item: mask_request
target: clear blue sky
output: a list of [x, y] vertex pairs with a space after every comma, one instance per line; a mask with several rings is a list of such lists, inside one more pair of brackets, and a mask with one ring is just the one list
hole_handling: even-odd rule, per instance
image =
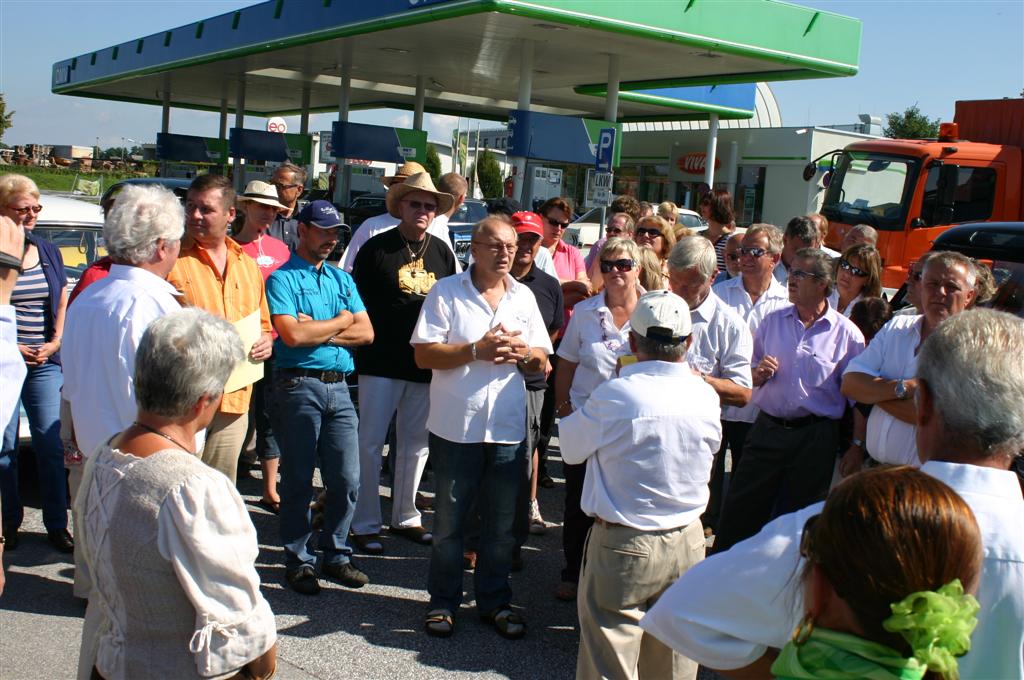
[[[938, 2], [931, 0], [796, 0], [800, 4], [851, 16], [862, 20], [863, 33], [859, 75], [850, 78], [774, 83], [785, 125], [853, 123], [858, 113], [885, 114], [916, 103], [927, 116], [951, 120], [954, 100], [1021, 96], [1024, 82], [1024, 0], [981, 0], [968, 3]], [[8, 110], [15, 110], [14, 125], [3, 137], [5, 144], [44, 143], [93, 145], [98, 137], [101, 147], [119, 146], [123, 137], [152, 143], [161, 123], [159, 107], [54, 95], [50, 93], [51, 65], [57, 61], [256, 3], [245, 0], [0, 0], [0, 92], [4, 93]], [[217, 134], [218, 116], [212, 113], [172, 110], [171, 128], [174, 132], [212, 136]], [[411, 114], [403, 111], [354, 112], [352, 120], [411, 128]], [[443, 116], [426, 117], [431, 138], [448, 139], [456, 119]], [[312, 119], [311, 130], [329, 129], [333, 116], [321, 115]], [[248, 127], [262, 127], [263, 119], [248, 118]], [[297, 118], [288, 122], [293, 129], [298, 128]]]

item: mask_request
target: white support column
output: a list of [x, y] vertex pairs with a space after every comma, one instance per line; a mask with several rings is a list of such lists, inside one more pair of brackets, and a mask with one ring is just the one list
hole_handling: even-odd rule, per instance
[[416, 85], [414, 109], [413, 126], [414, 130], [423, 130], [423, 125], [425, 98], [425, 77], [419, 74], [416, 78]]
[[607, 87], [605, 115], [605, 120], [613, 122], [617, 121], [618, 111], [618, 100], [620, 81], [620, 55], [610, 54], [609, 59]]
[[717, 114], [711, 114], [709, 121], [708, 140], [706, 152], [706, 160], [705, 183], [708, 185], [709, 189], [713, 189], [714, 183], [714, 172], [717, 148], [717, 141], [719, 125], [719, 118]]
[[165, 87], [162, 94], [162, 116], [161, 131], [165, 134], [169, 132], [170, 114], [170, 104], [171, 94], [169, 86], [165, 84]]
[[[348, 122], [351, 90], [351, 59], [346, 57], [343, 47], [343, 62], [341, 68], [341, 80], [339, 96], [338, 117], [338, 122]], [[338, 156], [336, 151], [335, 161], [339, 164], [339, 173], [340, 181], [336, 183], [334, 201], [346, 208], [349, 202], [349, 193], [351, 181], [351, 166], [346, 163], [344, 158]]]
[[303, 87], [302, 92], [301, 114], [300, 121], [300, 134], [305, 135], [309, 133], [309, 120], [310, 98], [311, 94], [310, 90], [310, 86], [307, 82]]
[[734, 204], [736, 199], [735, 195], [738, 170], [738, 161], [739, 159], [738, 144], [735, 140], [729, 143], [729, 151], [728, 162], [726, 168], [727, 176], [725, 177], [726, 189], [734, 199]]
[[219, 117], [218, 138], [221, 140], [227, 140], [228, 110], [228, 101], [226, 97], [221, 100], [220, 114]]
[[[532, 85], [535, 45], [533, 41], [526, 40], [521, 44], [520, 61], [520, 71], [517, 106], [519, 110], [529, 110], [532, 94]], [[520, 157], [510, 157], [508, 160], [513, 169], [513, 198], [521, 203], [525, 209], [529, 210], [524, 193], [525, 175], [527, 168], [527, 159]]]
[[[236, 98], [235, 113], [235, 128], [244, 128], [246, 88], [244, 75], [238, 82]], [[235, 154], [232, 165], [233, 169], [234, 185], [236, 191], [240, 191], [245, 186], [244, 181], [244, 172], [242, 168], [242, 159]]]

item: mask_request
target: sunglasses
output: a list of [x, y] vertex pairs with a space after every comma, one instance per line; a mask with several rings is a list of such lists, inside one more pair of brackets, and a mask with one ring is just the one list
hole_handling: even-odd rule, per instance
[[436, 212], [437, 204], [433, 203], [426, 203], [419, 201], [409, 200], [404, 202], [415, 210], [429, 213]]
[[290, 184], [282, 183], [273, 183], [273, 187], [274, 186], [279, 189], [284, 190], [294, 189], [303, 187], [303, 184], [294, 183]]
[[560, 229], [564, 229], [568, 227], [570, 223], [568, 222], [561, 222], [549, 217], [545, 219], [552, 227]]
[[791, 269], [788, 275], [792, 278], [799, 280], [811, 278], [812, 279], [818, 279], [823, 277], [818, 274], [797, 269]]
[[33, 206], [29, 206], [21, 208], [8, 208], [11, 210], [21, 216], [26, 215], [31, 212], [31, 213], [38, 214], [43, 209], [41, 205], [37, 205]]
[[624, 231], [617, 227], [606, 227], [606, 233], [610, 235], [616, 235], [620, 234]]
[[760, 258], [767, 254], [768, 250], [758, 247], [740, 247], [738, 257], [745, 256], [749, 256], [755, 259]]
[[735, 253], [732, 253], [726, 254], [725, 258], [729, 261], [736, 261], [740, 260], [741, 256], [739, 253], [733, 252]]
[[616, 260], [600, 260], [600, 271], [605, 274], [609, 273], [615, 270], [622, 272], [628, 272], [632, 270], [636, 264], [634, 260], [630, 259], [620, 259]]
[[848, 261], [844, 259], [840, 259], [839, 264], [839, 268], [850, 273], [852, 275], [856, 277], [863, 278], [868, 276], [868, 272], [860, 268], [853, 265]]
[[638, 236], [647, 236], [651, 239], [663, 236], [661, 230], [652, 228], [644, 228], [642, 227], [635, 230], [635, 234]]

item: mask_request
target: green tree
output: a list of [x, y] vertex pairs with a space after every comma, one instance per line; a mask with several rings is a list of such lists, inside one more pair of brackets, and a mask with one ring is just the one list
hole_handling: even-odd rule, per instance
[[940, 119], [929, 120], [925, 115], [920, 112], [919, 108], [916, 104], [906, 109], [903, 113], [891, 113], [887, 115], [887, 124], [883, 131], [885, 137], [897, 139], [915, 139], [934, 138], [938, 136]]
[[492, 153], [487, 150], [482, 150], [477, 165], [477, 177], [482, 195], [486, 198], [496, 198], [503, 196], [503, 186], [500, 165]]
[[441, 162], [434, 144], [428, 144], [426, 150], [426, 156], [424, 166], [435, 185], [439, 182], [441, 175]]
[[13, 120], [14, 110], [8, 113], [6, 110], [6, 106], [3, 93], [0, 93], [0, 137], [1, 139], [5, 131], [13, 126]]

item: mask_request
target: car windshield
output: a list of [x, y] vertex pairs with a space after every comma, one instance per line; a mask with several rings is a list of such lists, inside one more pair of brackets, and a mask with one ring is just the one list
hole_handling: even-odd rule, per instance
[[822, 212], [831, 220], [849, 224], [866, 223], [878, 229], [889, 230], [902, 230], [905, 220], [905, 206], [909, 199], [908, 193], [917, 175], [919, 163], [916, 159], [856, 151], [841, 153], [825, 195]]
[[449, 221], [453, 223], [476, 223], [483, 219], [487, 216], [486, 204], [476, 201], [466, 201], [451, 217]]
[[97, 229], [68, 227], [52, 227], [38, 226], [32, 232], [55, 244], [60, 251], [69, 281], [69, 285], [73, 285], [80, 277], [83, 271], [95, 260], [105, 256], [107, 253], [101, 230]]

